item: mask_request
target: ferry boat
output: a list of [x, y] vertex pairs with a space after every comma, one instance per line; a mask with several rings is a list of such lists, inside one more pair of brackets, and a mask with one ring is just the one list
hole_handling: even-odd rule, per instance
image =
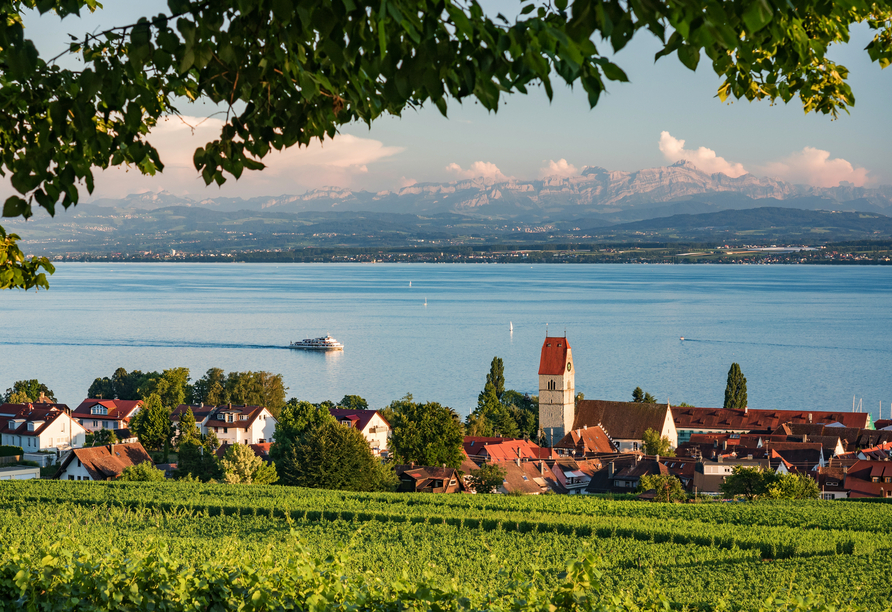
[[294, 349], [325, 351], [338, 351], [344, 349], [344, 345], [329, 335], [323, 337], [303, 339], [302, 341], [297, 341], [289, 343], [289, 348]]

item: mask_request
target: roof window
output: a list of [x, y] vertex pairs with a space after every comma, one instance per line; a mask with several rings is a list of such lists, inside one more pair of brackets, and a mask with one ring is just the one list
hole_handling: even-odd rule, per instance
[[108, 410], [104, 405], [98, 404], [91, 407], [91, 414], [96, 415], [108, 415]]

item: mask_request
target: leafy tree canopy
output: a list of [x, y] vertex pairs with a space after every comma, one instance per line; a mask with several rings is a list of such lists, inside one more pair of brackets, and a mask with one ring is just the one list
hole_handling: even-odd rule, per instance
[[111, 444], [115, 444], [119, 441], [114, 430], [106, 429], [101, 429], [94, 432], [92, 440], [92, 446], [99, 446]]
[[423, 404], [414, 402], [410, 394], [399, 400], [392, 402], [388, 408], [389, 421], [392, 429], [392, 436], [389, 444], [396, 462], [407, 464], [413, 462], [419, 465], [432, 466], [439, 466], [444, 464], [448, 467], [457, 468], [461, 465], [463, 458], [462, 446], [464, 433], [463, 428], [458, 416], [452, 409], [433, 402]]
[[332, 419], [311, 427], [292, 444], [282, 458], [276, 464], [283, 484], [306, 487], [358, 491], [392, 490], [395, 486], [393, 472], [385, 469], [383, 465], [373, 454], [366, 439], [359, 430], [341, 425]]
[[637, 492], [641, 493], [653, 490], [656, 492], [655, 501], [662, 502], [671, 502], [684, 501], [687, 496], [682, 484], [678, 478], [669, 474], [656, 474], [654, 475], [645, 475], [640, 478]]
[[224, 473], [224, 481], [231, 484], [273, 484], [278, 480], [275, 465], [264, 463], [262, 459], [256, 455], [249, 445], [234, 444], [227, 447], [221, 463]]
[[118, 480], [122, 481], [139, 482], [160, 482], [166, 479], [164, 471], [157, 468], [149, 461], [145, 461], [136, 465], [132, 465], [125, 468]]
[[648, 428], [643, 434], [644, 452], [649, 455], [670, 456], [675, 456], [675, 452], [671, 447], [670, 439], [666, 436], [661, 437], [659, 433], [651, 428]]
[[190, 440], [183, 441], [178, 448], [177, 470], [174, 475], [177, 479], [194, 479], [205, 482], [222, 478], [222, 469], [214, 451], [219, 446], [215, 436], [213, 440], [206, 439]]
[[363, 398], [357, 395], [346, 395], [338, 402], [337, 406], [341, 408], [360, 410], [365, 410], [369, 409], [368, 402]]
[[645, 393], [640, 387], [636, 387], [633, 391], [632, 395], [634, 403], [657, 403], [657, 399], [649, 393]]
[[[798, 95], [805, 109], [835, 116], [855, 103], [845, 68], [826, 57], [831, 44], [848, 41], [851, 24], [865, 22], [877, 33], [865, 51], [884, 68], [892, 61], [892, 4], [887, 0], [866, 3], [842, 3], [813, 0], [734, 2], [723, 0], [680, 3], [667, 0], [644, 2], [561, 0], [539, 6], [525, 1], [516, 20], [487, 15], [477, 0], [342, 0], [309, 2], [246, 0], [168, 0], [168, 12], [73, 38], [66, 52], [83, 62], [73, 70], [41, 55], [25, 34], [23, 14], [28, 8], [65, 18], [101, 8], [97, 0], [11, 0], [0, 7], [0, 66], [4, 67], [1, 168], [18, 194], [5, 200], [2, 215], [30, 217], [36, 204], [51, 213], [79, 202], [81, 185], [93, 192], [94, 169], [126, 164], [148, 175], [165, 168], [149, 135], [153, 125], [191, 101], [222, 106], [226, 115], [218, 138], [195, 150], [192, 163], [208, 185], [264, 167], [262, 160], [269, 152], [333, 136], [342, 124], [379, 119], [429, 102], [446, 115], [449, 99], [461, 101], [473, 95], [487, 110], [496, 111], [503, 95], [540, 84], [551, 98], [554, 78], [580, 85], [594, 108], [609, 81], [627, 81], [626, 73], [609, 59], [642, 30], [654, 35], [662, 45], [655, 58], [672, 54], [693, 71], [704, 55], [719, 78], [718, 99], [791, 100]], [[23, 260], [12, 234], [0, 236], [0, 287], [46, 287], [52, 265], [42, 258]]]
[[773, 482], [767, 486], [767, 497], [774, 499], [787, 499], [791, 500], [810, 499], [817, 499], [820, 494], [820, 490], [816, 481], [805, 474], [788, 474], [776, 475]]
[[725, 481], [720, 486], [723, 494], [730, 497], [742, 496], [751, 501], [767, 494], [768, 490], [775, 483], [777, 475], [773, 472], [764, 471], [757, 467], [747, 467], [738, 465], [734, 467], [731, 475], [726, 477]]
[[724, 402], [723, 407], [733, 409], [742, 409], [746, 408], [748, 404], [747, 395], [746, 379], [743, 375], [740, 367], [738, 363], [732, 363], [728, 373]]
[[173, 434], [173, 429], [170, 418], [171, 410], [163, 405], [159, 396], [154, 394], [148, 397], [140, 411], [131, 419], [130, 428], [145, 448], [151, 450], [161, 450], [168, 444]]
[[503, 484], [507, 472], [503, 467], [495, 463], [486, 463], [476, 470], [471, 470], [467, 478], [469, 484], [477, 494], [489, 494], [498, 492]]
[[203, 377], [195, 382], [191, 390], [191, 402], [213, 405], [231, 404], [266, 406], [277, 419], [279, 412], [285, 404], [286, 389], [281, 375], [263, 371], [231, 372], [226, 374], [220, 368], [210, 368]]
[[292, 397], [281, 411], [276, 427], [273, 444], [270, 451], [272, 459], [277, 462], [282, 459], [294, 443], [309, 430], [328, 422], [337, 422], [328, 409], [317, 406], [306, 401], [301, 401]]
[[49, 403], [56, 403], [56, 398], [53, 391], [36, 379], [16, 381], [11, 388], [7, 389], [5, 394], [0, 394], [0, 399], [5, 403], [29, 403], [38, 402], [43, 394]]
[[190, 407], [180, 416], [177, 426], [177, 444], [181, 445], [189, 440], [198, 441], [200, 437], [200, 431], [198, 427], [193, 413]]

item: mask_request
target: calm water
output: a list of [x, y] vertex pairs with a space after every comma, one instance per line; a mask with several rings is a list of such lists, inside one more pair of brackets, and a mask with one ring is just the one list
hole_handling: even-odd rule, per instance
[[[24, 378], [38, 378], [55, 391], [59, 400], [74, 406], [83, 399], [93, 378], [110, 375], [118, 366], [145, 371], [184, 366], [198, 379], [210, 366], [230, 370], [266, 370], [283, 375], [290, 395], [315, 402], [358, 393], [378, 408], [409, 392], [420, 400], [441, 402], [466, 415], [475, 404], [493, 355], [504, 358], [507, 387], [536, 393], [538, 357], [547, 322], [553, 336], [566, 332], [574, 354], [577, 390], [589, 398], [627, 400], [636, 384], [663, 401], [720, 407], [729, 364], [739, 362], [747, 379], [751, 408], [851, 409], [853, 394], [876, 416], [881, 399], [888, 419], [892, 397], [892, 267], [553, 265], [486, 265], [60, 264], [49, 291], [0, 293], [0, 389]], [[328, 332], [346, 345], [344, 353], [315, 354], [281, 348], [290, 341]]]

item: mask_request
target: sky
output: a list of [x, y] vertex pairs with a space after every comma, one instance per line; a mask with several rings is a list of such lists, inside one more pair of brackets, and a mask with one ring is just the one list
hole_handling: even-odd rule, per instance
[[[653, 61], [659, 42], [643, 32], [613, 58], [629, 75], [631, 83], [611, 83], [595, 110], [589, 108], [584, 90], [557, 86], [551, 103], [541, 89], [505, 97], [497, 113], [490, 113], [471, 100], [450, 103], [448, 120], [434, 107], [406, 111], [401, 117], [385, 117], [373, 123], [343, 126], [333, 140], [265, 158], [268, 168], [261, 172], [245, 172], [240, 180], [206, 187], [190, 163], [193, 150], [216, 135], [221, 120], [209, 116], [215, 109], [202, 105], [182, 104], [183, 119], [171, 116], [156, 128], [151, 138], [167, 167], [163, 174], [145, 178], [134, 169], [119, 168], [97, 173], [94, 198], [114, 198], [147, 191], [165, 191], [194, 198], [296, 194], [327, 186], [374, 191], [393, 190], [419, 182], [443, 182], [478, 176], [505, 179], [531, 180], [550, 175], [573, 176], [587, 166], [600, 166], [609, 170], [634, 171], [687, 159], [705, 171], [738, 176], [747, 173], [828, 188], [845, 182], [868, 187], [892, 183], [892, 68], [882, 70], [862, 51], [871, 38], [866, 25], [852, 30], [852, 43], [832, 50], [831, 58], [847, 66], [857, 105], [833, 122], [828, 115], [805, 115], [797, 98], [787, 105], [740, 101], [722, 104], [715, 95], [720, 82], [705, 59], [695, 73], [683, 67], [674, 55]], [[79, 35], [105, 27], [136, 22], [137, 17], [167, 12], [164, 2], [108, 0], [101, 12], [83, 19], [27, 16], [26, 31], [44, 55], [64, 49], [68, 33]], [[516, 13], [519, 1], [485, 0], [482, 5], [493, 12]]]

